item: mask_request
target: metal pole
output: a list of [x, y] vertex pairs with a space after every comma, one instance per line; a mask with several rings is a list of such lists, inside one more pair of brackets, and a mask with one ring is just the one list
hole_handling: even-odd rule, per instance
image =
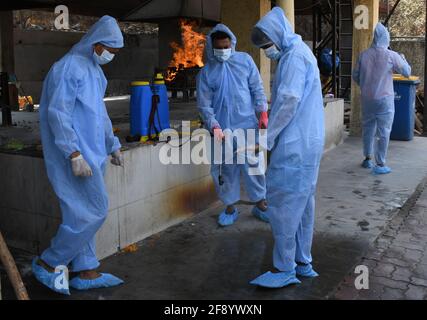
[[389, 16], [390, 11], [389, 4], [389, 0], [385, 1], [387, 2], [386, 6], [387, 4], [387, 16]]
[[395, 10], [400, 2], [400, 0], [397, 0], [391, 11], [389, 12], [387, 17], [384, 23], [384, 27], [385, 25], [387, 28], [388, 24], [388, 23], [392, 15], [393, 15]]
[[336, 64], [336, 43], [337, 45], [336, 32], [337, 21], [336, 12], [336, 0], [332, 0], [332, 28], [333, 32], [332, 37], [332, 85], [332, 92], [335, 98], [337, 96], [336, 93], [337, 93], [336, 86], [337, 81], [336, 72], [337, 67]]
[[[425, 31], [425, 44], [424, 67], [424, 101], [423, 120], [423, 132], [426, 137], [427, 135], [427, 9], [426, 11]], [[426, 1], [426, 6], [427, 4], [427, 0]]]
[[[317, 58], [316, 50], [317, 40], [317, 29], [316, 10], [317, 10], [316, 6], [314, 6], [312, 10], [312, 15], [313, 33], [313, 43], [312, 47], [313, 53]], [[315, 2], [317, 0], [312, 0], [313, 5], [315, 5]]]
[[322, 11], [321, 5], [318, 5], [316, 15], [317, 13], [317, 32], [318, 32], [317, 36], [318, 44], [316, 45], [316, 49], [317, 57], [319, 57], [319, 45], [322, 40], [323, 35], [322, 28], [322, 14], [321, 9]]
[[[336, 51], [338, 56], [340, 54], [341, 42], [341, 27], [342, 29], [341, 22], [341, 0], [337, 0], [336, 3], [336, 17], [337, 29], [336, 27], [337, 32]], [[336, 66], [337, 71], [336, 72], [337, 76], [336, 87], [337, 93], [336, 97], [341, 97], [341, 65], [337, 65], [339, 66]]]

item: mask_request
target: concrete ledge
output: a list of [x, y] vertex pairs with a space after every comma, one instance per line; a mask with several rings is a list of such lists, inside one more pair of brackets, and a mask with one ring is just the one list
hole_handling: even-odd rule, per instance
[[344, 99], [324, 99], [325, 109], [324, 108], [325, 115], [325, 152], [330, 150], [334, 148], [343, 142], [344, 138]]
[[[105, 179], [110, 197], [110, 210], [107, 220], [97, 235], [97, 251], [99, 258], [108, 256], [129, 245], [145, 238], [204, 210], [216, 201], [214, 188], [207, 165], [161, 165], [157, 157], [162, 144], [155, 146], [142, 146], [124, 152], [125, 168], [108, 165]], [[58, 201], [50, 185], [42, 158], [14, 155], [0, 154], [0, 176], [4, 177], [0, 188], [1, 199], [0, 206], [0, 227], [10, 246], [38, 254], [48, 246], [61, 221], [61, 216]]]

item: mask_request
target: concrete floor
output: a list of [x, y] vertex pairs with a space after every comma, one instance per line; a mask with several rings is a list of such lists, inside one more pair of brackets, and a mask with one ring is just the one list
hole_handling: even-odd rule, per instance
[[359, 274], [349, 273], [338, 287], [334, 298], [338, 299], [355, 300], [427, 300], [427, 178], [420, 184], [415, 192], [389, 224], [386, 229], [376, 240], [358, 264], [368, 267], [369, 275], [369, 290], [356, 290], [354, 283]]
[[[314, 265], [321, 276], [316, 279], [306, 280], [300, 285], [278, 290], [267, 290], [249, 286], [248, 281], [271, 268], [272, 237], [268, 225], [260, 222], [251, 216], [249, 206], [240, 205], [241, 217], [235, 225], [224, 229], [217, 226], [216, 220], [220, 207], [203, 212], [188, 220], [140, 242], [136, 252], [118, 254], [102, 261], [102, 271], [111, 272], [123, 278], [127, 282], [120, 287], [82, 292], [73, 291], [70, 298], [56, 295], [37, 283], [30, 273], [28, 256], [20, 254], [18, 260], [32, 299], [319, 299], [330, 298], [334, 290], [381, 233], [427, 174], [427, 138], [416, 138], [410, 142], [392, 141], [389, 151], [389, 164], [393, 170], [392, 174], [384, 176], [374, 176], [360, 166], [361, 156], [361, 139], [349, 137], [344, 144], [329, 152], [323, 158], [319, 180], [317, 200], [317, 216], [313, 249]], [[3, 272], [3, 298], [13, 298], [13, 294]]]

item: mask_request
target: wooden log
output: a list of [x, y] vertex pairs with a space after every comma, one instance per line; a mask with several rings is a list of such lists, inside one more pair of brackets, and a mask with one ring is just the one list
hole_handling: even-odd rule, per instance
[[29, 297], [21, 277], [14, 260], [0, 231], [0, 260], [6, 270], [8, 277], [11, 282], [18, 300], [29, 300]]
[[421, 131], [423, 131], [423, 125], [422, 120], [419, 119], [419, 115], [417, 113], [415, 116], [415, 126], [416, 130]]

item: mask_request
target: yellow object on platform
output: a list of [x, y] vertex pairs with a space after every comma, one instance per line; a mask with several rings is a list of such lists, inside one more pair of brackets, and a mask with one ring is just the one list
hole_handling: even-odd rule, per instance
[[406, 81], [419, 81], [420, 79], [419, 77], [415, 76], [410, 76], [409, 78], [402, 76], [404, 75], [398, 74], [393, 74], [393, 80]]
[[157, 85], [165, 84], [164, 78], [162, 74], [161, 73], [157, 73], [155, 78], [154, 80], [154, 84], [159, 84]]
[[[141, 136], [140, 139], [140, 143], [144, 143], [148, 141], [149, 139], [150, 141], [150, 136], [146, 135], [148, 136]], [[153, 134], [152, 133], [151, 138], [155, 139], [153, 138], [159, 137], [159, 134]]]

